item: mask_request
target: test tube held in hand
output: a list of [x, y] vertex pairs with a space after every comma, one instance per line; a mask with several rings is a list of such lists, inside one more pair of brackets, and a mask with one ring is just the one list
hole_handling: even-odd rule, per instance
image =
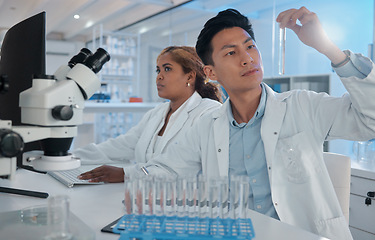
[[285, 51], [286, 33], [286, 28], [279, 28], [279, 59], [278, 63], [279, 71], [279, 75], [284, 75], [285, 73]]

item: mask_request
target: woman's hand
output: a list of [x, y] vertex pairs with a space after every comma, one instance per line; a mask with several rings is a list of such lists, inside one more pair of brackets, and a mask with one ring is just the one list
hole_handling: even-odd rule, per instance
[[124, 180], [124, 173], [123, 168], [115, 167], [113, 166], [103, 165], [92, 170], [84, 173], [78, 176], [79, 179], [88, 180], [91, 182], [106, 182], [110, 183], [123, 182]]

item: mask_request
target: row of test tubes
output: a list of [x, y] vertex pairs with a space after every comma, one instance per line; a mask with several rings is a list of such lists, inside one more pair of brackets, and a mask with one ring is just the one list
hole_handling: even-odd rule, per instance
[[181, 177], [163, 176], [138, 175], [125, 179], [125, 191], [124, 202], [126, 214], [141, 215], [148, 215], [189, 218], [220, 218], [243, 219], [248, 217], [249, 179], [247, 176], [237, 176], [208, 178], [202, 175]]

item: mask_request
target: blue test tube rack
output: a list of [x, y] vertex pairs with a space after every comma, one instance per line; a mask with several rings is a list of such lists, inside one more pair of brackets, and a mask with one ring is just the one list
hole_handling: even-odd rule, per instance
[[255, 235], [251, 220], [250, 218], [242, 219], [220, 218], [179, 217], [175, 216], [171, 217], [167, 216], [144, 215], [125, 214], [118, 222], [112, 232], [120, 234], [120, 240], [129, 240], [135, 238], [145, 240], [162, 240], [171, 239], [175, 240], [184, 239], [221, 239], [225, 240], [240, 239], [249, 240], [254, 239]]

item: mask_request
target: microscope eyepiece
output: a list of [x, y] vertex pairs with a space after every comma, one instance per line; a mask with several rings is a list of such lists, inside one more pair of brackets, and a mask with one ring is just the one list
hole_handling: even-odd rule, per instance
[[91, 55], [92, 57], [92, 53], [89, 49], [85, 48], [82, 48], [78, 54], [72, 57], [70, 61], [68, 62], [68, 66], [71, 68], [75, 66], [78, 63], [84, 63]]
[[110, 56], [109, 53], [102, 48], [98, 48], [96, 52], [91, 56], [89, 56], [85, 62], [83, 64], [87, 66], [89, 68], [95, 73], [98, 73], [101, 69], [104, 64], [110, 60]]

